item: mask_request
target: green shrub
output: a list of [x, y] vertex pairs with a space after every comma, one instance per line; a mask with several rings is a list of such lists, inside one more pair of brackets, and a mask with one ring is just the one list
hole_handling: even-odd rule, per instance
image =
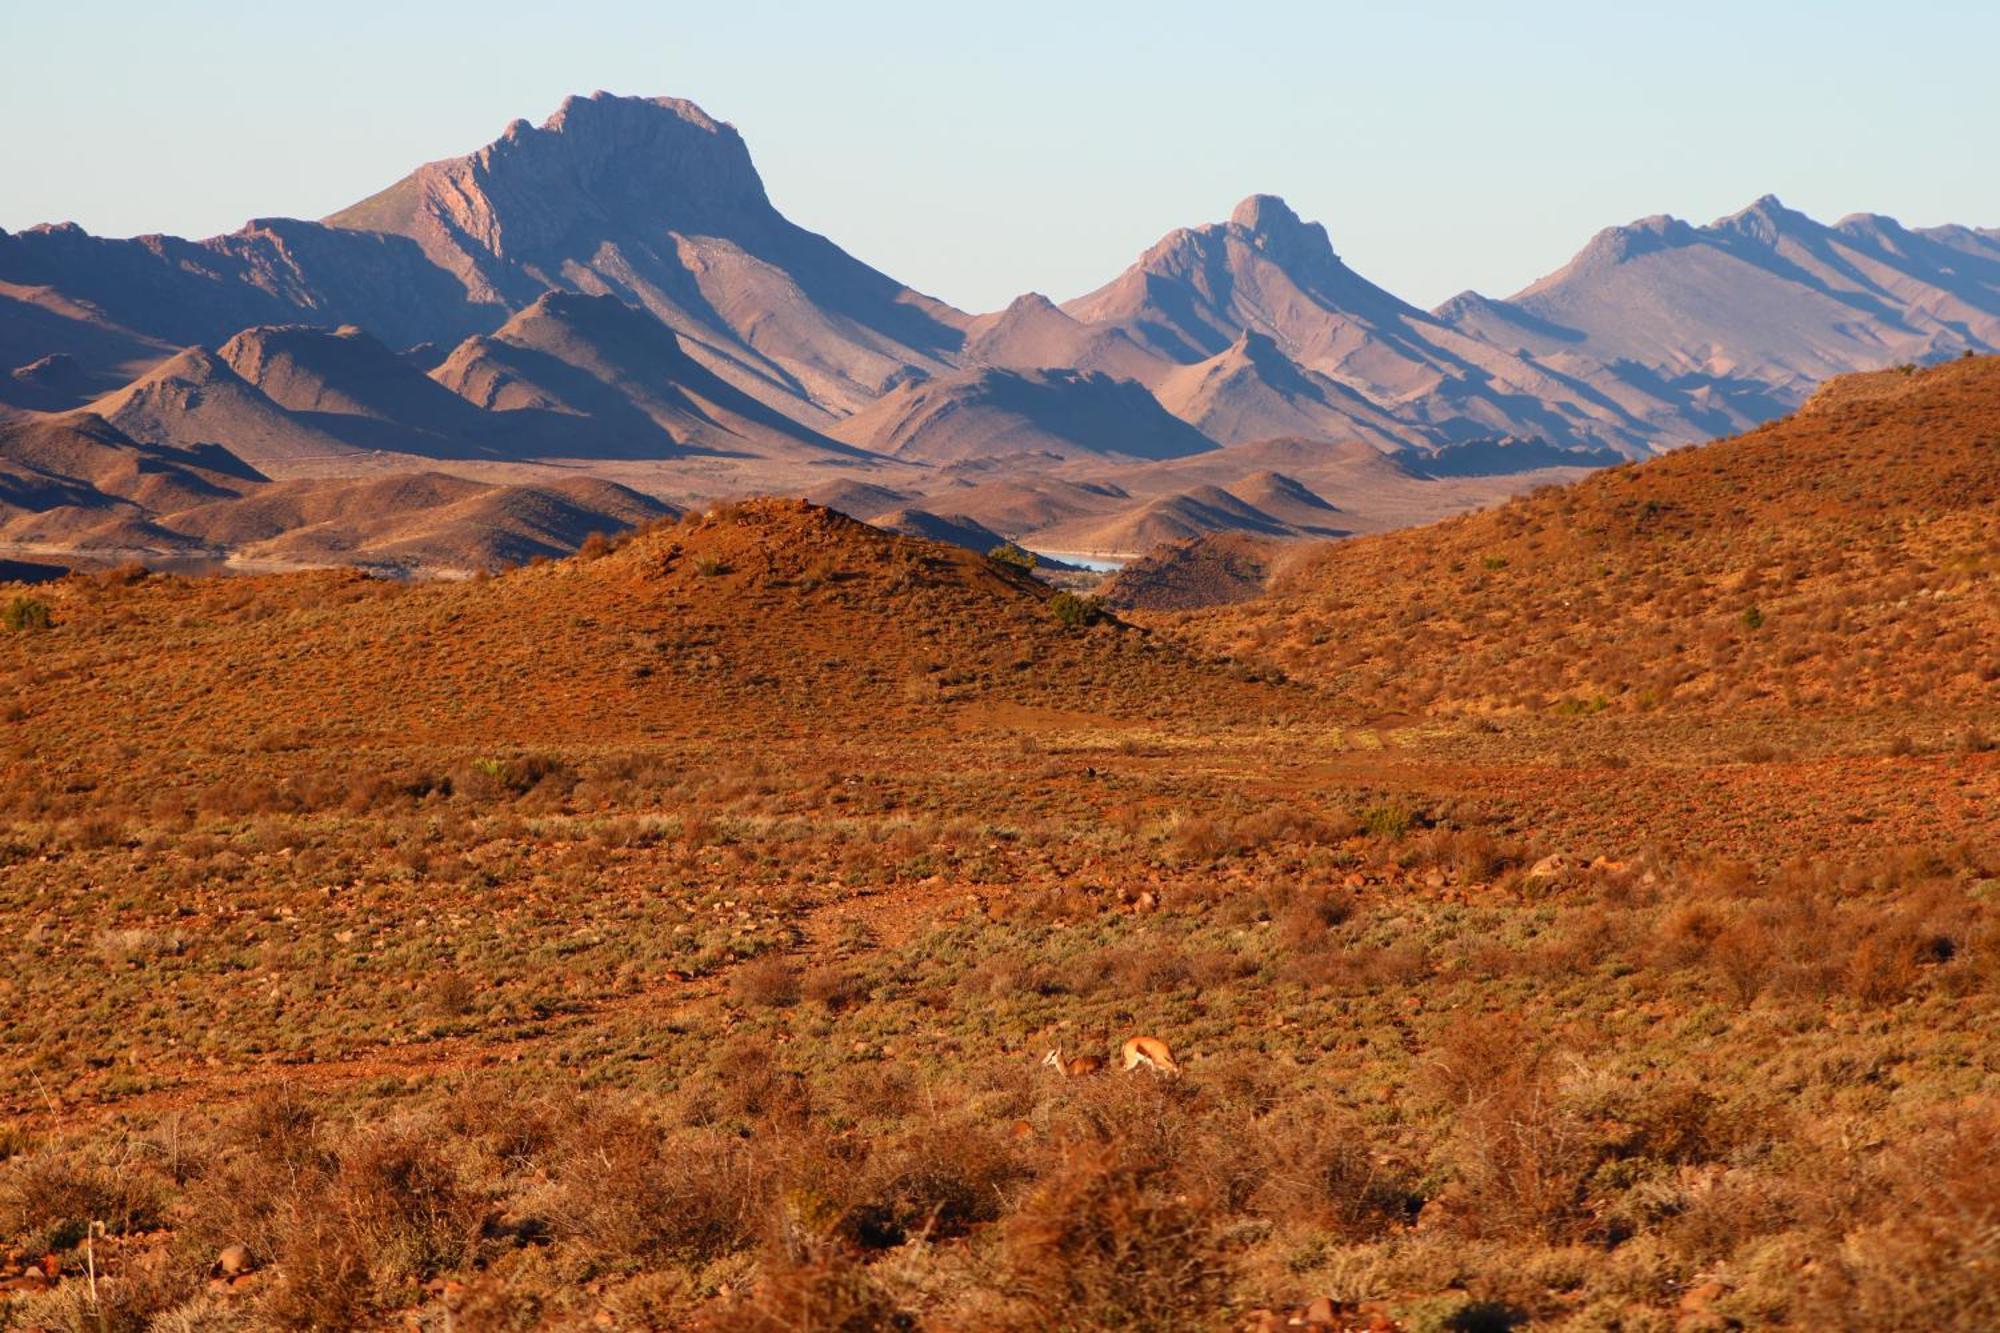
[[1107, 618], [1103, 599], [1095, 596], [1080, 596], [1065, 590], [1057, 593], [1050, 599], [1049, 610], [1058, 622], [1069, 627], [1084, 627], [1093, 625]]
[[1754, 631], [1760, 628], [1764, 622], [1764, 615], [1758, 607], [1752, 606], [1745, 609], [1741, 615], [1741, 623], [1746, 630]]
[[0, 613], [0, 622], [8, 631], [15, 632], [50, 629], [53, 623], [50, 607], [45, 601], [22, 594], [15, 596]]
[[987, 553], [989, 558], [995, 562], [1028, 571], [1035, 569], [1039, 560], [1034, 554], [1012, 543], [1004, 543], [993, 548]]
[[1389, 840], [1399, 840], [1407, 834], [1413, 822], [1412, 812], [1404, 805], [1391, 801], [1374, 805], [1363, 811], [1361, 818], [1363, 829], [1369, 836]]

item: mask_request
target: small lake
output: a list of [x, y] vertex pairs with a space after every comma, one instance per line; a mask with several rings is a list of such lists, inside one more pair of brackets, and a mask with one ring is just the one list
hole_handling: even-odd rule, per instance
[[1032, 554], [1095, 572], [1117, 572], [1129, 563], [1132, 557], [1109, 557], [1093, 554], [1056, 551], [1031, 550]]

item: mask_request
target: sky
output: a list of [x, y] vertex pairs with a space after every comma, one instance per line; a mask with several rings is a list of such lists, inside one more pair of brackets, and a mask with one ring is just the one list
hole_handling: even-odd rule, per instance
[[59, 5], [0, 0], [0, 229], [71, 220], [100, 235], [216, 235], [257, 216], [322, 216], [384, 187], [421, 162], [475, 150], [517, 117], [542, 121], [569, 93], [684, 95], [741, 130], [777, 207], [900, 280], [969, 311], [996, 309], [1025, 290], [1067, 300], [1109, 280], [1170, 228], [1222, 219], [1245, 194], [1273, 192], [1328, 228], [1337, 251], [1362, 274], [1427, 308], [1466, 288], [1504, 296], [1563, 264], [1597, 229], [1659, 212], [1705, 222], [1770, 193], [1824, 221], [1865, 210], [1911, 223], [2000, 226], [2000, 181], [1992, 135], [2000, 122], [2000, 5], [1991, 0], [1620, 3], [1412, 0], [1363, 4], [1078, 0], [1000, 4], [610, 0], [414, 0], [265, 5], [108, 1]]

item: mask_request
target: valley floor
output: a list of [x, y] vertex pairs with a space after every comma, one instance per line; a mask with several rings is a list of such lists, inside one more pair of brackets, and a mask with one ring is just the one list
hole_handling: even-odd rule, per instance
[[[2, 1327], [1266, 1328], [1303, 1311], [1351, 1328], [1987, 1327], [1995, 1320], [2000, 1075], [1991, 1041], [2000, 950], [1997, 711], [1696, 719], [1669, 714], [1445, 720], [1337, 717], [1302, 691], [1292, 712], [1154, 721], [979, 699], [923, 701], [894, 727], [840, 739], [815, 727], [563, 747], [197, 743], [171, 774], [143, 734], [120, 760], [67, 743], [20, 661], [4, 738], [15, 765], [0, 838], [0, 1022]], [[1135, 1032], [1168, 1040], [1185, 1076], [1059, 1077], [1044, 1052], [1108, 1054]]]

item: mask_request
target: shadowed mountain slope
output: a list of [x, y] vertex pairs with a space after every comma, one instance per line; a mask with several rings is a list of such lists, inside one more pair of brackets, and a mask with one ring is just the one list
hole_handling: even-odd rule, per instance
[[1324, 375], [1304, 370], [1288, 359], [1267, 334], [1246, 329], [1231, 346], [1205, 360], [1173, 370], [1158, 381], [1154, 393], [1164, 407], [1226, 446], [1283, 438], [1360, 439], [1386, 452], [1400, 449], [1423, 435], [1355, 390]]
[[1233, 532], [1275, 537], [1298, 535], [1286, 524], [1216, 485], [1199, 485], [1183, 492], [1162, 496], [1106, 515], [1100, 514], [1056, 524], [1035, 534], [1036, 544], [1055, 550], [1123, 556], [1146, 551], [1160, 544], [1214, 532]]
[[346, 326], [332, 330], [308, 326], [274, 326], [246, 329], [223, 344], [218, 353], [237, 373], [286, 409], [296, 412], [371, 419], [439, 436], [477, 431], [481, 417], [474, 408], [439, 385], [362, 329]]
[[501, 486], [433, 473], [367, 479], [279, 482], [239, 498], [174, 513], [163, 524], [246, 561], [445, 571], [476, 571], [573, 552], [593, 533], [606, 535], [673, 515], [676, 511], [626, 488], [588, 477], [528, 486]]
[[[227, 557], [252, 564], [356, 564], [400, 572], [468, 572], [573, 550], [593, 532], [610, 534], [676, 511], [627, 488], [589, 477], [532, 485], [502, 485], [434, 474], [272, 482], [230, 452], [207, 442], [183, 447], [134, 439], [101, 415], [75, 413], [0, 424], [0, 538], [54, 555], [73, 554], [84, 559]], [[195, 397], [229, 384], [223, 364], [187, 354], [169, 364], [213, 371]], [[168, 395], [194, 376], [154, 376], [153, 385]], [[141, 401], [125, 405], [128, 416], [145, 420]], [[236, 381], [248, 403], [256, 391]]]
[[1168, 412], [1141, 385], [1102, 374], [1062, 370], [1014, 371], [988, 368], [907, 383], [833, 429], [836, 437], [881, 453], [909, 459], [945, 463], [1040, 454], [1052, 460], [1102, 454], [1155, 459], [1212, 451], [1217, 444]]
[[1132, 502], [1129, 493], [1112, 483], [1074, 482], [1056, 476], [1029, 481], [1008, 479], [965, 480], [963, 484], [936, 492], [938, 505], [966, 515], [995, 530], [1015, 534], [1041, 530], [1062, 520]]
[[255, 488], [264, 479], [239, 459], [219, 448], [182, 449], [136, 442], [96, 413], [76, 413], [0, 424], [0, 540], [59, 549], [80, 545], [116, 549], [140, 546], [175, 547], [189, 545], [185, 539], [159, 529], [154, 520], [162, 512], [235, 497]]
[[916, 497], [913, 493], [873, 483], [844, 480], [818, 486], [808, 491], [803, 498], [853, 518], [864, 520], [873, 515], [883, 513], [911, 503]]
[[904, 507], [870, 515], [865, 520], [872, 526], [904, 535], [953, 544], [984, 554], [1009, 543], [1007, 538], [963, 514], [940, 514], [922, 508]]
[[229, 362], [204, 348], [194, 347], [175, 355], [131, 384], [96, 401], [90, 408], [134, 440], [183, 448], [226, 443], [231, 453], [254, 465], [356, 454], [361, 447], [337, 431], [320, 428], [310, 416], [289, 411], [236, 372]]
[[[334, 330], [290, 324], [245, 329], [218, 348], [218, 357], [269, 399], [317, 431], [337, 437], [353, 447], [436, 458], [494, 457], [504, 452], [494, 418], [445, 388], [363, 330], [348, 325]], [[523, 452], [541, 452], [534, 441]]]
[[1318, 530], [1323, 535], [1335, 535], [1341, 510], [1298, 479], [1269, 469], [1251, 474], [1227, 488], [1230, 494], [1257, 511], [1299, 530]]
[[[44, 476], [65, 485], [86, 485], [105, 497], [154, 508], [176, 506], [237, 493], [263, 478], [235, 456], [215, 447], [185, 449], [141, 443], [130, 439], [105, 419], [91, 412], [0, 424], [0, 458], [14, 477]], [[20, 505], [33, 499], [16, 490], [8, 499]]]
[[[93, 327], [94, 335], [41, 349], [70, 351], [94, 373], [130, 375], [143, 368], [143, 349], [159, 347], [157, 360], [178, 347], [219, 344], [241, 328], [264, 324], [357, 324], [398, 345], [439, 338], [453, 341], [500, 322], [504, 314], [471, 306], [462, 287], [405, 238], [347, 231], [289, 219], [260, 219], [229, 235], [198, 241], [155, 235], [126, 240], [92, 237], [73, 224], [37, 227], [17, 234], [0, 233], [0, 294]], [[24, 340], [16, 319], [18, 306], [0, 307], [0, 346], [9, 348]]]
[[608, 457], [659, 457], [684, 449], [818, 455], [852, 452], [784, 415], [718, 376], [687, 354], [678, 336], [654, 317], [613, 297], [550, 291], [542, 295], [493, 334], [470, 339], [452, 351], [431, 377], [474, 405], [506, 416], [511, 430], [526, 437], [548, 436], [547, 453], [569, 452]]
[[[177, 350], [173, 344], [123, 328], [97, 309], [47, 287], [31, 287], [0, 281], [0, 413], [59, 410], [120, 385]], [[0, 232], [0, 247], [8, 239]]]
[[963, 358], [966, 362], [1024, 371], [1059, 367], [1096, 372], [1152, 385], [1173, 368], [1174, 362], [1144, 348], [1121, 328], [1081, 324], [1038, 292], [1017, 297], [1003, 312], [976, 317], [967, 326]]

